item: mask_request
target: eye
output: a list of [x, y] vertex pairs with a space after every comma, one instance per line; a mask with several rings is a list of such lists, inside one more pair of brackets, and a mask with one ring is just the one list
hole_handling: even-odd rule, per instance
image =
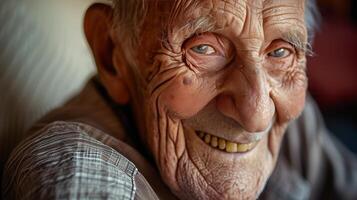
[[269, 53], [268, 52], [268, 56], [270, 56], [276, 58], [283, 58], [288, 57], [291, 53], [291, 51], [285, 48], [281, 48], [277, 49]]
[[209, 45], [205, 44], [202, 44], [195, 46], [190, 49], [196, 53], [206, 55], [210, 55], [216, 53], [215, 49]]

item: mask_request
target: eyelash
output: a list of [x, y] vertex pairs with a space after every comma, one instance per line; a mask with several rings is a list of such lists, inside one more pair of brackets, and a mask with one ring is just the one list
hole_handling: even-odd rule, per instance
[[[290, 56], [295, 54], [296, 52], [296, 48], [290, 43], [285, 40], [279, 39], [277, 40], [275, 40], [269, 45], [273, 48], [268, 48], [270, 49], [266, 55], [268, 57], [270, 57], [274, 59], [284, 59], [289, 57]], [[275, 51], [281, 50], [279, 49], [284, 49], [287, 53], [288, 55], [280, 57], [275, 57], [271, 55]]]

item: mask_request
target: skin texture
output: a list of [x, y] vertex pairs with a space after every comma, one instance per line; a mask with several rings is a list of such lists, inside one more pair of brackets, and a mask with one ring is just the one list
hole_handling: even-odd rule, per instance
[[[85, 21], [85, 31], [94, 55], [102, 81], [108, 92], [116, 102], [122, 104], [131, 103], [140, 131], [141, 139], [152, 154], [163, 180], [175, 195], [181, 199], [254, 199], [258, 197], [275, 166], [281, 141], [288, 123], [299, 115], [304, 106], [307, 78], [305, 72], [305, 51], [295, 43], [306, 44], [307, 36], [304, 21], [304, 0], [268, 0], [264, 1], [252, 0], [225, 1], [213, 0], [202, 1], [182, 0], [180, 1], [150, 1], [147, 18], [140, 33], [140, 48], [134, 53], [136, 66], [129, 66], [123, 52], [126, 48], [121, 46], [112, 29], [111, 11], [109, 7], [97, 5], [88, 10]], [[203, 131], [230, 141], [242, 143], [258, 141], [253, 149], [244, 153], [229, 153], [213, 148], [202, 141], [194, 131]], [[191, 25], [197, 24], [202, 16], [209, 22], [196, 27]], [[107, 22], [98, 25], [98, 20]]]

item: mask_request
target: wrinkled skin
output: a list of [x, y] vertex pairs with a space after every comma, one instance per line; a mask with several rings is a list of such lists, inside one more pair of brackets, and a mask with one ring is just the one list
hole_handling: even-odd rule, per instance
[[[139, 73], [133, 74], [138, 81], [132, 81], [129, 85], [141, 137], [152, 153], [163, 179], [175, 195], [183, 199], [256, 199], [261, 192], [275, 165], [281, 141], [288, 123], [299, 115], [303, 108], [307, 83], [305, 71], [305, 51], [294, 45], [287, 39], [289, 35], [295, 36], [301, 43], [306, 44], [307, 36], [304, 21], [304, 0], [269, 0], [263, 1], [255, 0], [210, 0], [204, 1], [182, 0], [180, 1], [150, 1], [148, 16], [140, 36], [140, 47], [136, 57]], [[233, 142], [246, 143], [259, 140], [252, 150], [242, 153], [229, 153], [213, 148], [202, 141], [194, 131], [204, 131]], [[204, 15], [215, 24], [192, 31], [192, 26], [187, 26], [187, 22], [193, 22]], [[140, 86], [134, 85], [140, 81]]]

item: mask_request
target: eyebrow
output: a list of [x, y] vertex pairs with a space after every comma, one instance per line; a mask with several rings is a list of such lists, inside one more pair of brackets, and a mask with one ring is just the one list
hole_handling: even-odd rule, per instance
[[308, 56], [313, 56], [314, 54], [312, 49], [312, 45], [304, 39], [304, 37], [300, 32], [296, 31], [291, 31], [286, 33], [285, 32], [282, 36], [282, 39], [288, 42], [292, 45], [297, 49], [303, 52]]
[[183, 31], [186, 32], [186, 31], [191, 34], [198, 34], [206, 32], [211, 32], [215, 30], [216, 28], [216, 22], [211, 15], [205, 15], [204, 16], [200, 16], [189, 21], [178, 28], [179, 31]]

